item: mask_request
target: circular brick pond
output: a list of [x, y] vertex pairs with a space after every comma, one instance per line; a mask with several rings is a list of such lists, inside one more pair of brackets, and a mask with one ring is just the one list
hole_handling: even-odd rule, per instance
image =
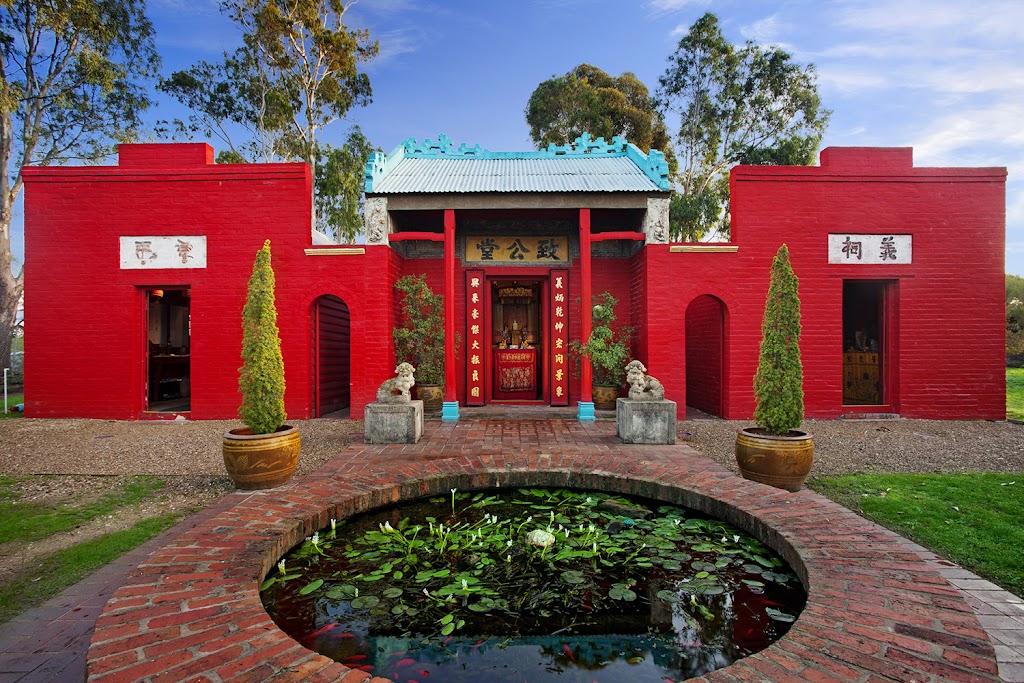
[[461, 490], [524, 486], [566, 487], [640, 496], [690, 508], [729, 522], [766, 543], [790, 563], [809, 592], [806, 607], [788, 634], [769, 648], [702, 678], [709, 681], [987, 681], [997, 681], [994, 651], [965, 600], [937, 572], [904, 547], [900, 538], [812, 492], [788, 493], [746, 481], [685, 446], [656, 447], [624, 446], [614, 437], [614, 424], [581, 425], [571, 421], [517, 423], [493, 420], [428, 425], [426, 437], [416, 446], [355, 446], [340, 454], [314, 475], [268, 493], [236, 494], [237, 504], [178, 537], [139, 566], [113, 596], [98, 620], [87, 660], [90, 681], [365, 681], [372, 677], [310, 651], [280, 631], [264, 610], [258, 591], [259, 582], [283, 553], [329, 521], [404, 500]]

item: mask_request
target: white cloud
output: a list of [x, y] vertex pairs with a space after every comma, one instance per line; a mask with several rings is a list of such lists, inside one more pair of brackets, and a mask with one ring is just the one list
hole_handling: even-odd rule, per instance
[[758, 20], [751, 24], [740, 27], [740, 33], [744, 38], [760, 44], [780, 44], [781, 40], [780, 36], [784, 33], [789, 31], [791, 27], [781, 21], [778, 14], [775, 14]]
[[659, 14], [664, 13], [674, 12], [691, 7], [704, 7], [710, 4], [710, 0], [646, 0], [647, 7]]
[[818, 80], [822, 89], [834, 88], [841, 94], [847, 95], [868, 90], [880, 90], [891, 86], [891, 82], [887, 74], [865, 67], [848, 66], [844, 63], [830, 64], [832, 63], [818, 64]]
[[404, 55], [417, 51], [423, 45], [424, 37], [422, 33], [413, 29], [397, 29], [374, 34], [379, 43], [379, 52], [377, 58], [367, 65], [367, 70], [372, 71], [376, 68], [393, 63]]
[[965, 36], [981, 37], [988, 41], [995, 40], [1024, 41], [1024, 4], [1016, 0], [974, 0], [967, 2], [960, 0], [861, 0], [846, 5], [839, 13], [838, 23], [847, 27], [875, 33], [895, 33], [907, 35], [924, 34], [930, 35], [945, 29], [953, 32], [946, 37], [953, 39]]

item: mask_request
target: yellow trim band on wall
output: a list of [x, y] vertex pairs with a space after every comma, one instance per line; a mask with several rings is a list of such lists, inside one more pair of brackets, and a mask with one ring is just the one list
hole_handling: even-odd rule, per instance
[[332, 248], [307, 248], [303, 251], [306, 255], [313, 256], [340, 255], [358, 255], [365, 254], [365, 248], [361, 247], [344, 247]]
[[738, 252], [738, 245], [723, 245], [705, 244], [695, 245], [678, 245], [670, 246], [670, 253], [715, 252]]

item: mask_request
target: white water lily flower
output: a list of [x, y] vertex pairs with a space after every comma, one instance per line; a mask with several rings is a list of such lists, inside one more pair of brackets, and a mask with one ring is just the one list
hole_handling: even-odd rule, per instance
[[316, 547], [319, 543], [319, 537], [318, 532], [314, 532], [314, 533], [311, 539], [311, 543]]
[[589, 504], [592, 502], [592, 498], [588, 496], [585, 501], [588, 505]]
[[594, 524], [590, 524], [588, 527], [588, 532], [592, 533], [594, 532], [596, 528]]
[[507, 547], [511, 547], [513, 545], [513, 541], [511, 539], [506, 542]]
[[511, 555], [507, 555], [506, 558], [506, 562], [511, 562]]
[[430, 595], [428, 589], [424, 588], [423, 591], [422, 591], [425, 596], [430, 597]]
[[384, 522], [384, 530], [388, 532], [393, 532], [396, 530], [391, 526], [389, 521]]
[[592, 547], [594, 553], [597, 553], [597, 544], [598, 543], [594, 542]]
[[462, 588], [464, 590], [468, 590], [468, 582], [465, 578], [461, 580]]
[[278, 572], [282, 575], [286, 573], [285, 568], [285, 561], [286, 560], [282, 559], [277, 563]]
[[726, 536], [723, 536], [721, 540], [721, 542], [726, 543], [728, 539], [727, 538]]
[[740, 536], [738, 535], [733, 535], [733, 538], [734, 542], [739, 542], [740, 538]]
[[673, 520], [674, 526], [679, 526], [681, 522], [681, 520], [677, 518]]
[[531, 514], [530, 516], [527, 517], [526, 520], [527, 523], [531, 522], [533, 518]]
[[330, 518], [330, 523], [332, 531], [336, 531], [336, 526], [337, 520], [334, 518]]
[[359, 590], [356, 586], [354, 589], [354, 597], [358, 597], [359, 593]]

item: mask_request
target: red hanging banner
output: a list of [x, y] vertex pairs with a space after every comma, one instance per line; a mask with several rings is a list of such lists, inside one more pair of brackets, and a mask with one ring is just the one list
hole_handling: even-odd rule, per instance
[[550, 306], [552, 329], [550, 336], [551, 342], [551, 405], [560, 406], [569, 406], [568, 308], [568, 270], [552, 270], [550, 291], [552, 298]]
[[467, 311], [467, 329], [466, 333], [467, 357], [467, 406], [484, 406], [484, 297], [484, 275], [482, 270], [466, 270]]

